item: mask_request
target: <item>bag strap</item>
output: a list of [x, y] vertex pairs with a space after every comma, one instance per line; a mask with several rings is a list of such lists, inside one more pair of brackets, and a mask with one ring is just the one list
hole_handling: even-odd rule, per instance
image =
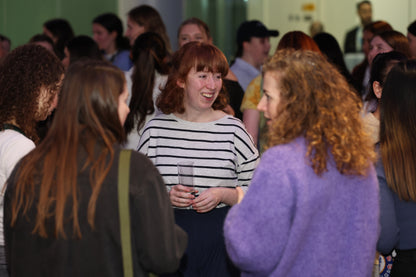
[[131, 239], [130, 217], [129, 206], [129, 178], [131, 150], [121, 150], [119, 158], [118, 179], [118, 204], [119, 208], [120, 228], [121, 241], [123, 264], [124, 277], [133, 277], [133, 267], [132, 260]]

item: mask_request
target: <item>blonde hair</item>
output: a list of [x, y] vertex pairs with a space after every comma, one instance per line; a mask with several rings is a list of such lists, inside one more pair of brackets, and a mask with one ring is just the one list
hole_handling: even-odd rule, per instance
[[308, 144], [307, 149], [307, 156], [315, 173], [319, 175], [325, 171], [329, 153], [331, 153], [335, 161], [338, 171], [343, 174], [360, 175], [366, 175], [371, 162], [375, 160], [375, 155], [372, 144], [363, 129], [360, 117], [361, 104], [360, 100], [350, 88], [344, 77], [321, 54], [310, 51], [280, 50], [263, 66], [263, 74], [267, 73], [278, 79], [280, 86], [280, 102], [278, 108], [278, 115], [269, 128], [268, 139], [268, 147], [289, 142], [300, 136], [304, 136]]

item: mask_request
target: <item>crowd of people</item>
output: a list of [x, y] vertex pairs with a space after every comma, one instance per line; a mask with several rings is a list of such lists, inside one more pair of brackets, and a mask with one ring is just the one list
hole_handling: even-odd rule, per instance
[[[407, 36], [396, 30], [386, 21], [373, 21], [371, 1], [361, 1], [356, 5], [361, 24], [347, 34], [343, 52], [334, 35], [325, 32], [321, 22], [314, 22], [313, 36], [297, 30], [284, 33], [271, 57], [269, 38], [280, 36], [278, 29], [268, 29], [259, 19], [242, 22], [235, 35], [238, 52], [230, 63], [215, 44], [208, 24], [196, 17], [186, 19], [177, 27], [178, 51], [173, 51], [162, 17], [153, 6], [141, 5], [127, 12], [125, 32], [121, 19], [115, 13], [102, 13], [91, 20], [92, 36], [74, 34], [69, 21], [59, 18], [44, 22], [42, 33], [33, 35], [26, 44], [10, 49], [11, 40], [0, 34], [0, 276], [160, 276], [171, 277], [222, 276], [416, 276], [416, 117], [416, 21], [409, 25]], [[344, 53], [363, 52], [364, 60], [351, 71], [345, 66]]]

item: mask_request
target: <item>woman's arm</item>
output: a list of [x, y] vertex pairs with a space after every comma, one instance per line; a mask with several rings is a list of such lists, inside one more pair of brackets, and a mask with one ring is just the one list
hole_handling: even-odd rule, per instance
[[179, 267], [179, 263], [187, 245], [187, 235], [180, 227], [175, 224], [173, 210], [163, 181], [158, 171], [150, 161], [142, 156], [132, 152], [131, 174], [130, 179], [131, 183], [130, 192], [131, 196], [132, 222], [132, 235], [136, 236], [134, 240], [140, 261], [145, 269], [158, 274], [173, 272]]

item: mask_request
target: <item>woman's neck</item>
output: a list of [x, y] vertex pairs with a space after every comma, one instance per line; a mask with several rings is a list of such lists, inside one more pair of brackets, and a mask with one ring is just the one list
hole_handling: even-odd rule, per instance
[[378, 104], [375, 111], [373, 113], [374, 117], [380, 121], [380, 111], [379, 104]]
[[105, 53], [108, 55], [112, 55], [116, 54], [117, 50], [115, 42], [113, 43], [106, 49], [105, 48]]
[[224, 112], [217, 110], [215, 110], [211, 108], [211, 109], [207, 110], [203, 112], [193, 112], [185, 111], [185, 112], [181, 114], [177, 113], [174, 113], [174, 115], [183, 120], [191, 122], [200, 122], [202, 123], [207, 122], [211, 122], [219, 119], [223, 117], [225, 114]]

